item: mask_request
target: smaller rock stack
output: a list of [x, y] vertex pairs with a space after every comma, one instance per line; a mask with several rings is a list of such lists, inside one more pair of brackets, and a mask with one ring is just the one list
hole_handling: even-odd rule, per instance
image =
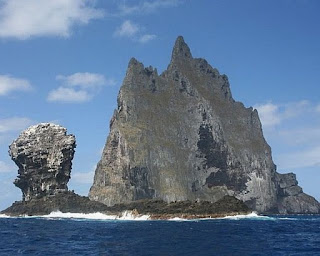
[[22, 190], [23, 200], [28, 201], [56, 194], [62, 192], [68, 191], [67, 184], [70, 178], [71, 170], [76, 144], [74, 135], [67, 135], [67, 130], [62, 126], [50, 123], [42, 123], [30, 127], [21, 133], [19, 137], [9, 146], [9, 153], [12, 159], [19, 167], [17, 179], [13, 183]]

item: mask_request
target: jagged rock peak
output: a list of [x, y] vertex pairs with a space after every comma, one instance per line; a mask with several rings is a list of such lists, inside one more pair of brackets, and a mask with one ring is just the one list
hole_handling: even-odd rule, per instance
[[241, 103], [233, 100], [227, 76], [221, 74], [204, 59], [193, 58], [187, 45], [182, 37], [178, 37], [173, 48], [172, 59], [167, 69], [160, 76], [156, 75], [152, 68], [146, 68], [134, 59], [130, 61], [129, 67], [118, 96], [118, 107], [111, 120], [110, 132], [100, 161], [95, 172], [94, 183], [90, 190], [89, 197], [108, 205], [131, 202], [142, 199], [161, 199], [167, 202], [190, 200], [216, 202], [225, 196], [233, 196], [243, 201], [251, 208], [259, 212], [294, 213], [319, 213], [320, 205], [313, 197], [306, 195], [298, 185], [294, 175], [277, 173], [271, 154], [271, 149], [264, 139], [258, 112], [246, 107]]
[[129, 68], [136, 66], [142, 66], [143, 68], [143, 64], [133, 57], [132, 57], [129, 62], [128, 67]]
[[192, 55], [189, 47], [185, 42], [183, 37], [182, 36], [178, 36], [175, 42], [174, 47], [172, 53], [172, 55], [171, 62], [175, 61], [178, 58], [187, 59], [191, 59], [192, 57]]
[[12, 159], [17, 165], [19, 167], [18, 176], [14, 183], [18, 187], [22, 190], [23, 200], [27, 201], [36, 198], [40, 198], [66, 191], [68, 190], [67, 185], [70, 177], [73, 155], [74, 157], [74, 148], [76, 147], [74, 135], [67, 135], [67, 129], [59, 125], [51, 123], [41, 123], [30, 127], [21, 133], [19, 137], [9, 146], [9, 153]]
[[66, 134], [67, 129], [59, 125], [52, 123], [39, 123], [39, 124], [31, 126], [25, 130], [20, 134], [20, 138], [22, 136], [29, 136], [33, 134], [35, 135], [35, 134], [40, 132], [42, 133], [47, 130], [53, 130], [58, 131], [56, 132], [62, 131]]

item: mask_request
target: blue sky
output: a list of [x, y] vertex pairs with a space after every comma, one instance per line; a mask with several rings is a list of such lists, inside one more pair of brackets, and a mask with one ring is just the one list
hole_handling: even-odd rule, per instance
[[295, 172], [304, 190], [320, 200], [320, 167], [320, 19], [320, 2], [316, 0], [242, 0], [140, 0], [135, 1], [77, 0], [44, 1], [40, 0], [0, 0], [0, 209], [7, 207], [14, 201], [21, 199], [21, 192], [12, 183], [17, 174], [17, 168], [8, 156], [8, 145], [29, 125], [41, 122], [56, 122], [66, 127], [69, 132], [76, 135], [77, 145], [69, 187], [78, 193], [86, 195], [92, 182], [94, 168], [100, 157], [109, 129], [109, 121], [116, 106], [116, 97], [125, 74], [129, 59], [135, 57], [147, 66], [151, 65], [161, 72], [167, 67], [175, 39], [179, 35], [183, 35], [195, 57], [202, 57], [229, 77], [233, 97], [247, 106], [253, 106], [259, 110], [265, 136], [273, 151], [273, 158], [280, 172]]

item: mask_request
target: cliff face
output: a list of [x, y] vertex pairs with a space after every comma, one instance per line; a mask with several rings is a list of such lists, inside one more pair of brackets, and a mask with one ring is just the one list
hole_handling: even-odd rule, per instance
[[118, 107], [110, 122], [110, 132], [100, 161], [97, 166], [93, 185], [90, 190], [89, 197], [109, 205], [149, 198], [159, 198], [169, 202], [185, 200], [206, 200], [214, 202], [229, 194], [242, 200], [250, 207], [260, 212], [279, 212], [286, 213], [319, 212], [319, 203], [313, 198], [303, 193], [293, 174], [277, 174], [271, 155], [271, 149], [264, 139], [258, 114], [253, 108], [245, 108], [243, 104], [233, 100], [227, 76], [219, 74], [218, 70], [210, 66], [206, 60], [192, 57], [189, 47], [185, 43], [182, 37], [177, 38], [172, 54], [172, 58], [167, 70], [160, 75], [151, 67], [146, 68], [135, 59], [131, 59], [118, 98]]
[[31, 127], [22, 132], [18, 138], [9, 146], [9, 153], [12, 159], [17, 165], [19, 168], [18, 173], [18, 177], [13, 183], [22, 190], [23, 200], [27, 201], [67, 191], [67, 184], [70, 178], [71, 168], [75, 145], [75, 136], [66, 134], [67, 130], [64, 128], [58, 125], [47, 123], [42, 123]]

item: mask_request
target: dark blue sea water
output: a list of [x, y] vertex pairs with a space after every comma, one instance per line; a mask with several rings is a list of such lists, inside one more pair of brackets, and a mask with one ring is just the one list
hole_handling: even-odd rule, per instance
[[276, 217], [256, 217], [244, 219], [224, 219], [193, 221], [139, 221], [105, 220], [55, 219], [31, 218], [0, 218], [0, 255], [124, 255], [266, 255], [270, 256], [283, 255], [320, 255], [320, 216], [278, 216]]

